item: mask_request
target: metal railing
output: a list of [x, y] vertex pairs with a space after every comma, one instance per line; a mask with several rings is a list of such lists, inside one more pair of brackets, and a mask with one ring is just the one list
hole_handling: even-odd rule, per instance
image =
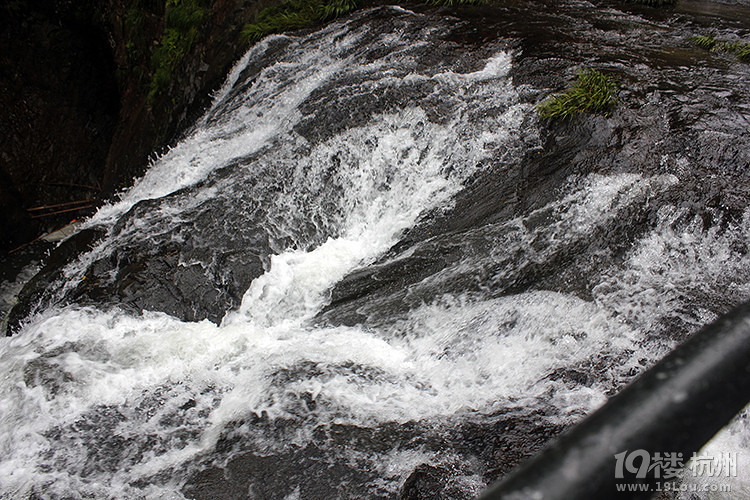
[[736, 309], [694, 334], [661, 361], [640, 376], [598, 410], [557, 438], [538, 454], [492, 486], [481, 496], [480, 500], [574, 500], [624, 498], [652, 498], [675, 473], [656, 459], [685, 463], [750, 401], [750, 302]]

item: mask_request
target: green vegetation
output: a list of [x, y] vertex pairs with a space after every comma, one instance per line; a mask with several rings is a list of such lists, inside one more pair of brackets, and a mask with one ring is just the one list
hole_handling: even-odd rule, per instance
[[123, 31], [125, 39], [126, 58], [127, 66], [119, 71], [125, 71], [136, 76], [139, 82], [146, 80], [149, 76], [151, 71], [149, 65], [151, 50], [151, 41], [146, 34], [146, 15], [142, 0], [131, 3], [123, 17]]
[[4, 3], [3, 8], [5, 10], [10, 14], [18, 14], [27, 9], [28, 9], [27, 1], [23, 0], [10, 0]]
[[448, 6], [450, 7], [464, 5], [479, 5], [486, 4], [489, 0], [423, 0], [427, 5], [444, 6]]
[[750, 62], [750, 43], [735, 42], [733, 43], [726, 43], [722, 45], [722, 50], [735, 54], [739, 59], [743, 61]]
[[[270, 34], [294, 30], [309, 26], [316, 22], [324, 22], [344, 15], [358, 8], [358, 0], [287, 0], [286, 2], [263, 9], [258, 15], [255, 22], [245, 25], [242, 31], [243, 38], [249, 43], [253, 43]], [[478, 5], [485, 4], [489, 0], [422, 0], [426, 5], [443, 6]]]
[[693, 42], [700, 47], [707, 50], [717, 51], [734, 54], [740, 61], [750, 62], [750, 43], [745, 43], [737, 41], [731, 42], [723, 40], [716, 40], [713, 35], [703, 35], [701, 36], [696, 36], [692, 38]]
[[319, 20], [324, 21], [336, 18], [346, 14], [354, 10], [358, 7], [356, 0], [332, 0], [323, 4], [318, 8], [317, 15]]
[[706, 35], [702, 36], [696, 36], [691, 39], [700, 47], [707, 50], [710, 50], [714, 48], [716, 44], [715, 38], [711, 35]]
[[252, 43], [271, 33], [278, 33], [301, 28], [310, 25], [316, 21], [326, 21], [343, 15], [357, 8], [357, 0], [288, 0], [286, 2], [263, 9], [258, 15], [255, 23], [245, 25], [242, 31], [243, 38], [248, 42]]
[[723, 51], [724, 52], [733, 54], [742, 61], [750, 62], [750, 43], [737, 42], [717, 41], [717, 42], [713, 50]]
[[678, 0], [630, 0], [631, 2], [643, 5], [654, 7], [661, 7], [672, 6], [676, 4]]
[[171, 83], [175, 69], [192, 47], [199, 35], [199, 29], [205, 18], [205, 9], [201, 6], [202, 0], [167, 0], [165, 15], [165, 29], [160, 43], [153, 52], [151, 60], [153, 75], [150, 87], [149, 100], [165, 91]]
[[615, 95], [616, 85], [611, 78], [595, 70], [580, 70], [577, 75], [577, 83], [562, 94], [551, 96], [536, 106], [541, 117], [546, 119], [559, 118], [569, 118], [580, 113], [607, 113], [616, 103]]

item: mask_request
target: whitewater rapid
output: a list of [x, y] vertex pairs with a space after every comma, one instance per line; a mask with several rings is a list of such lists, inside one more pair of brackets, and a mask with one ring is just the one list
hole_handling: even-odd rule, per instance
[[[467, 62], [458, 55], [446, 68], [421, 64], [416, 51], [449, 30], [425, 23], [420, 15], [392, 8], [397, 27], [419, 25], [417, 30], [381, 30], [356, 20], [336, 22], [307, 37], [273, 35], [251, 48], [233, 70], [208, 111], [184, 140], [154, 162], [144, 177], [86, 222], [86, 226], [110, 231], [96, 246], [66, 268], [55, 297], [61, 299], [85, 277], [89, 265], [139, 240], [181, 240], [207, 202], [228, 200], [212, 224], [241, 224], [260, 210], [273, 253], [264, 259], [264, 273], [253, 280], [237, 308], [227, 311], [220, 323], [182, 321], [164, 312], [50, 302], [39, 309], [16, 335], [0, 342], [0, 497], [187, 498], [190, 480], [211, 467], [231, 467], [236, 457], [296, 457], [299, 451], [328, 446], [317, 460], [349, 472], [330, 472], [331, 496], [395, 496], [411, 472], [422, 464], [450, 468], [457, 491], [470, 497], [486, 486], [483, 466], [461, 450], [441, 449], [415, 437], [376, 440], [330, 437], [334, 432], [410, 428], [447, 432], [463, 419], [480, 421], [503, 412], [538, 410], [545, 425], [567, 426], [604, 403], [606, 398], [675, 345], [649, 336], [666, 318], [677, 317], [697, 327], [716, 318], [710, 310], [687, 311], [684, 289], [730, 287], [730, 293], [750, 297], [748, 256], [736, 251], [738, 241], [750, 245], [750, 213], [740, 224], [705, 229], [697, 220], [686, 227], [676, 225], [681, 208], [660, 207], [654, 227], [627, 252], [619, 265], [606, 270], [588, 297], [542, 288], [503, 294], [491, 289], [464, 290], [455, 283], [490, 268], [500, 284], [519, 270], [552, 259], [679, 184], [676, 175], [592, 174], [571, 177], [550, 204], [460, 237], [461, 258], [418, 284], [403, 313], [367, 312], [379, 320], [346, 326], [321, 323], [314, 319], [329, 304], [331, 288], [349, 273], [377, 261], [431, 211], [447, 211], [468, 178], [517, 161], [539, 140], [532, 106], [522, 99], [511, 77], [513, 51], [495, 47]], [[362, 95], [389, 95], [378, 108], [345, 124], [330, 124], [327, 114]], [[272, 481], [278, 498], [304, 498], [304, 484], [317, 469], [309, 464]], [[267, 476], [247, 477], [248, 495], [262, 497]], [[428, 239], [412, 253], [439, 251], [441, 239]], [[738, 446], [747, 454], [749, 443], [725, 437], [716, 446]], [[436, 117], [431, 106], [442, 106], [445, 115]], [[143, 214], [133, 211], [154, 199]], [[582, 381], [569, 374], [588, 372]]]

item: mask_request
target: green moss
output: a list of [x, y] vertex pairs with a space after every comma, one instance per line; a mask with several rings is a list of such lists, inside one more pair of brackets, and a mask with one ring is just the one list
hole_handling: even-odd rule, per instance
[[442, 6], [446, 6], [450, 7], [464, 5], [480, 5], [488, 3], [488, 0], [424, 0], [424, 3], [428, 5]]
[[703, 49], [734, 54], [740, 61], [750, 62], [750, 43], [746, 43], [737, 41], [731, 42], [723, 40], [717, 40], [711, 35], [693, 36], [692, 38], [693, 42]]
[[[270, 34], [294, 30], [311, 25], [317, 21], [327, 21], [344, 15], [358, 8], [358, 0], [287, 0], [286, 2], [263, 9], [258, 15], [255, 22], [245, 25], [242, 31], [243, 38], [249, 43], [253, 43]], [[490, 0], [421, 0], [428, 5], [447, 6], [470, 5], [486, 4]]]
[[149, 98], [150, 102], [158, 95], [164, 92], [169, 86], [173, 79], [175, 69], [192, 47], [199, 36], [199, 29], [205, 18], [205, 11], [200, 0], [167, 0], [165, 14], [165, 28], [161, 41], [152, 54], [151, 61], [153, 74], [150, 86]]
[[125, 41], [126, 60], [127, 66], [123, 69], [128, 73], [134, 75], [140, 80], [148, 76], [152, 40], [146, 35], [146, 14], [144, 9], [140, 2], [136, 2], [128, 7], [123, 17], [123, 30]]
[[298, 29], [312, 23], [315, 19], [314, 15], [303, 12], [286, 12], [264, 17], [260, 16], [257, 22], [245, 25], [242, 31], [242, 36], [246, 41], [251, 43], [259, 40], [269, 34], [276, 33]]
[[678, 0], [630, 0], [631, 2], [643, 5], [654, 7], [663, 7], [672, 6], [676, 4]]
[[552, 96], [536, 106], [541, 117], [546, 119], [559, 118], [569, 118], [580, 113], [607, 113], [616, 103], [615, 95], [616, 85], [611, 78], [595, 70], [582, 70], [578, 72], [576, 84], [561, 94]]
[[243, 38], [248, 42], [252, 43], [271, 33], [278, 33], [298, 29], [312, 24], [316, 21], [326, 21], [343, 15], [357, 8], [357, 0], [291, 0], [263, 9], [258, 15], [255, 23], [245, 25], [242, 31]]

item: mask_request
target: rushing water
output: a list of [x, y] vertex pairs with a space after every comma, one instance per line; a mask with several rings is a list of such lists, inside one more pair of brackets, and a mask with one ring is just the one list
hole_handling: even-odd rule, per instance
[[[399, 248], [404, 234], [451, 214], [465, 186], [491, 180], [501, 186], [542, 144], [528, 89], [510, 77], [517, 54], [502, 39], [470, 50], [450, 37], [457, 26], [395, 7], [363, 13], [304, 37], [272, 36], [253, 47], [234, 68], [210, 109], [183, 141], [155, 162], [144, 177], [86, 223], [89, 228], [106, 228], [106, 236], [62, 271], [18, 334], [0, 343], [0, 489], [6, 497], [82, 498], [291, 498], [394, 497], [420, 481], [443, 497], [469, 497], [563, 428], [589, 412], [688, 333], [750, 295], [750, 213], [709, 223], [672, 201], [682, 182], [675, 157], [664, 156], [662, 171], [580, 171], [566, 176], [537, 206], [489, 219], [480, 225], [432, 234]], [[152, 295], [154, 288], [188, 299], [188, 309], [170, 309]], [[713, 446], [749, 448], [747, 439], [726, 436]], [[138, 282], [144, 268], [164, 275], [165, 281]], [[728, 433], [746, 437], [741, 418]]]

